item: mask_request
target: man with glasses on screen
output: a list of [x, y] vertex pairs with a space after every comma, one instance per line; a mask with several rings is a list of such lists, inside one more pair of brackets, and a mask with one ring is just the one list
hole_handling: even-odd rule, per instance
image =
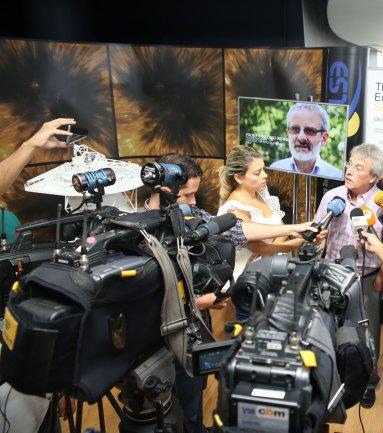
[[297, 173], [312, 174], [320, 177], [343, 178], [343, 172], [320, 158], [320, 150], [326, 145], [329, 135], [329, 119], [328, 114], [319, 104], [301, 103], [297, 103], [291, 107], [287, 114], [287, 129], [289, 148], [292, 156], [288, 158], [276, 161], [270, 165], [270, 168], [279, 169]]

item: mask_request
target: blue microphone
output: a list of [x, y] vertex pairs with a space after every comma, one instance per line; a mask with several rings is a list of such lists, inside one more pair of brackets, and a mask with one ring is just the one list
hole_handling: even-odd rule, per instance
[[[340, 197], [336, 196], [327, 204], [327, 211], [326, 215], [322, 219], [322, 220], [317, 223], [310, 224], [311, 226], [317, 228], [318, 232], [327, 228], [333, 218], [340, 216], [344, 212], [346, 205], [345, 200]], [[303, 238], [307, 241], [311, 242], [314, 240], [318, 233], [313, 232], [309, 230], [302, 232]]]
[[185, 218], [186, 217], [193, 217], [192, 211], [190, 205], [184, 204], [180, 204], [179, 207], [182, 212]]

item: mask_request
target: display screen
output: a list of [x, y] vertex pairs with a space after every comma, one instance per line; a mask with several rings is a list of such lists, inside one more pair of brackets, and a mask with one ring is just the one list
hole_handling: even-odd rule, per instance
[[266, 166], [270, 169], [319, 177], [340, 180], [344, 179], [344, 168], [346, 156], [348, 123], [348, 106], [346, 105], [258, 98], [238, 97], [238, 107], [239, 143], [256, 149], [262, 156]]
[[213, 351], [209, 352], [201, 353], [199, 359], [199, 366], [200, 374], [205, 374], [213, 372], [219, 371], [220, 368], [224, 359], [228, 354], [230, 347], [226, 347], [228, 348]]

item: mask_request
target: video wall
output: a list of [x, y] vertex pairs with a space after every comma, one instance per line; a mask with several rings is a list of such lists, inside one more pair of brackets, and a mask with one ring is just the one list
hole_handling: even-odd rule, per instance
[[[58, 117], [75, 117], [79, 126], [89, 131], [88, 138], [83, 143], [109, 157], [120, 158], [141, 164], [165, 153], [178, 152], [197, 158], [204, 171], [198, 198], [200, 206], [214, 213], [218, 206], [218, 168], [224, 164], [226, 154], [238, 143], [238, 98], [243, 96], [253, 98], [291, 99], [298, 92], [304, 100], [309, 96], [319, 101], [323, 92], [323, 49], [220, 49], [102, 44], [61, 43], [4, 39], [0, 41], [0, 159], [5, 158], [46, 121]], [[16, 214], [23, 223], [55, 215], [56, 204], [63, 201], [63, 197], [25, 192], [23, 186], [27, 180], [71, 159], [70, 150], [38, 153], [8, 191], [0, 197], [0, 204]], [[288, 220], [291, 206], [292, 176], [287, 173], [276, 176], [276, 171], [270, 171], [269, 186], [272, 193], [279, 195]], [[143, 198], [149, 192], [140, 187], [138, 197]]]

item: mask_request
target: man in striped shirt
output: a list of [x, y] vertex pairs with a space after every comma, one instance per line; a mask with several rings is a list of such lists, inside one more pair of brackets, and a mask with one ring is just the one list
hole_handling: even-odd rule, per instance
[[[317, 237], [323, 239], [326, 234], [326, 258], [333, 262], [339, 258], [341, 248], [345, 245], [354, 244], [358, 250], [357, 269], [358, 273], [363, 277], [364, 297], [364, 303], [371, 333], [375, 344], [375, 361], [378, 361], [380, 346], [380, 293], [383, 287], [383, 269], [381, 269], [381, 261], [373, 252], [366, 251], [364, 256], [362, 246], [358, 241], [358, 235], [353, 232], [350, 216], [351, 211], [364, 205], [369, 207], [375, 215], [379, 216], [383, 214], [383, 210], [374, 203], [374, 196], [381, 190], [375, 185], [383, 175], [383, 154], [379, 148], [372, 144], [362, 144], [352, 149], [349, 160], [346, 164], [345, 184], [329, 191], [323, 196], [313, 221], [318, 222], [326, 215], [328, 203], [336, 196], [343, 198], [346, 203], [345, 211], [339, 216], [333, 219], [330, 224], [326, 233], [321, 234]], [[364, 408], [372, 407], [375, 401], [375, 388], [379, 381], [379, 377], [375, 366], [374, 372], [372, 373], [368, 387], [361, 403]], [[373, 227], [381, 239], [383, 226], [378, 218]]]

